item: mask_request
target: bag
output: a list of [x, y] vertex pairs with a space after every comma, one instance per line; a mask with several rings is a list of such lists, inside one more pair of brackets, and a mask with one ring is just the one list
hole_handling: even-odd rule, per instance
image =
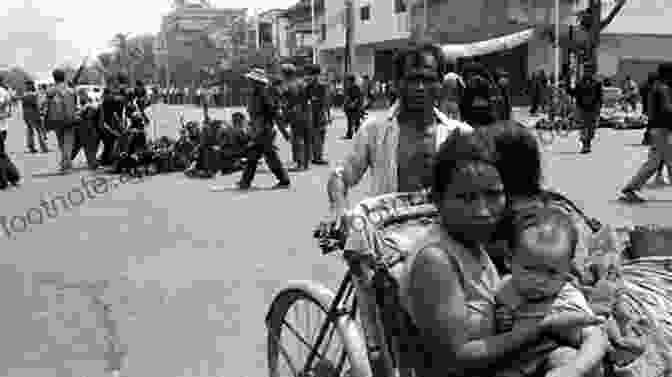
[[47, 99], [47, 114], [46, 119], [48, 123], [55, 122], [69, 124], [73, 123], [76, 119], [76, 100], [74, 92], [68, 89], [60, 90], [53, 91], [53, 95]]

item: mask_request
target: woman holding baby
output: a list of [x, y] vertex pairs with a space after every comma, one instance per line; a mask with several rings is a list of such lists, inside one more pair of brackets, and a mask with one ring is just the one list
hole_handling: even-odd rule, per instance
[[[401, 304], [408, 314], [411, 331], [405, 342], [407, 357], [419, 376], [522, 376], [573, 377], [602, 375], [601, 364], [609, 344], [601, 326], [602, 320], [594, 315], [581, 292], [572, 283], [572, 261], [582, 246], [583, 231], [568, 213], [536, 199], [540, 196], [540, 161], [534, 138], [527, 139], [526, 130], [511, 121], [469, 134], [456, 134], [443, 145], [436, 158], [432, 189], [434, 201], [440, 211], [440, 223], [435, 225], [416, 244], [407, 270], [400, 282]], [[510, 254], [507, 259], [513, 275], [501, 277], [492, 260], [500, 255], [486, 253], [486, 247], [498, 233], [504, 236]], [[515, 144], [517, 155], [528, 153], [527, 160], [518, 160], [516, 173], [512, 173], [510, 163], [502, 153]], [[526, 141], [530, 148], [520, 148]]]

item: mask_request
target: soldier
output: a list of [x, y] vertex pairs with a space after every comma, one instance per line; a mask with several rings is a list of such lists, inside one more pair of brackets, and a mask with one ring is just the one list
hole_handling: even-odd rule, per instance
[[291, 129], [292, 149], [295, 165], [288, 170], [293, 171], [305, 171], [309, 169], [309, 165], [312, 158], [311, 147], [311, 134], [308, 114], [309, 110], [307, 89], [305, 81], [297, 76], [297, 72], [296, 67], [292, 64], [282, 64], [281, 69], [284, 80], [282, 95], [285, 105], [284, 113], [286, 121], [290, 124]]
[[577, 109], [582, 123], [581, 136], [581, 140], [582, 146], [581, 153], [586, 154], [591, 152], [591, 147], [595, 134], [595, 130], [599, 122], [599, 118], [603, 95], [603, 85], [596, 79], [595, 72], [595, 67], [587, 65], [584, 69], [584, 76], [577, 85], [573, 92], [576, 99]]
[[348, 74], [345, 81], [345, 88], [344, 92], [345, 96], [343, 108], [347, 118], [347, 132], [344, 139], [352, 139], [354, 135], [358, 130], [361, 123], [363, 111], [364, 111], [364, 96], [362, 90], [356, 82], [356, 77], [352, 74]]
[[277, 147], [274, 143], [275, 135], [274, 123], [278, 120], [277, 102], [272, 93], [269, 80], [264, 70], [260, 69], [254, 69], [246, 75], [252, 87], [252, 92], [248, 102], [248, 113], [250, 117], [251, 140], [248, 145], [249, 149], [247, 153], [248, 160], [238, 186], [242, 190], [250, 189], [261, 156], [265, 159], [267, 165], [278, 181], [275, 188], [286, 189], [290, 187], [290, 179], [279, 158]]
[[328, 120], [327, 86], [320, 81], [321, 70], [319, 65], [310, 65], [308, 73], [310, 76], [307, 88], [310, 102], [311, 120], [310, 128], [312, 131], [312, 163], [318, 165], [326, 165], [329, 163], [323, 158], [324, 150], [324, 145]]
[[108, 166], [114, 164], [114, 150], [117, 139], [121, 136], [125, 126], [122, 122], [124, 109], [129, 99], [128, 79], [124, 74], [120, 73], [117, 77], [111, 79], [109, 86], [105, 90], [103, 96], [103, 106], [104, 126], [100, 136], [103, 143], [103, 151], [99, 161], [99, 165], [104, 166]]
[[26, 124], [26, 142], [29, 153], [37, 153], [34, 139], [36, 134], [42, 153], [46, 153], [49, 152], [46, 142], [47, 137], [42, 122], [40, 110], [42, 100], [36, 90], [34, 81], [28, 80], [26, 83], [26, 91], [22, 98], [23, 117]]

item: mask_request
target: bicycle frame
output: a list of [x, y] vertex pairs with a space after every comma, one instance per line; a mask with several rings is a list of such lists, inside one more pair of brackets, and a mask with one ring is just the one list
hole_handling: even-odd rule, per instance
[[[329, 329], [329, 325], [335, 317], [338, 317], [344, 315], [349, 315], [354, 318], [357, 308], [356, 296], [353, 300], [352, 308], [348, 310], [345, 308], [339, 308], [339, 306], [349, 298], [354, 292], [355, 287], [353, 281], [353, 273], [349, 268], [340, 284], [334, 300], [332, 302], [327, 312], [327, 319], [321, 327], [316, 340], [315, 345], [313, 345], [302, 371], [309, 370], [314, 360], [318, 354], [318, 351], [322, 342], [326, 336]], [[344, 352], [339, 361], [339, 367], [345, 360], [345, 354]]]

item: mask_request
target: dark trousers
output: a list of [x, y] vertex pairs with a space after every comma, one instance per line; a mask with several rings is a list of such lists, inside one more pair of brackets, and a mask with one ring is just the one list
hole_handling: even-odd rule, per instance
[[595, 131], [599, 120], [599, 110], [587, 109], [578, 109], [582, 125], [581, 134], [581, 140], [582, 144], [586, 147], [590, 147], [595, 135]]
[[95, 120], [83, 120], [75, 130], [75, 142], [72, 151], [72, 159], [73, 161], [83, 148], [88, 166], [91, 169], [96, 169], [98, 165], [96, 157], [99, 145], [99, 138], [97, 126]]
[[313, 111], [311, 115], [311, 145], [312, 159], [314, 162], [318, 161], [322, 161], [324, 158], [324, 146], [326, 134], [326, 125], [327, 121], [326, 116], [323, 111]]
[[103, 144], [103, 150], [99, 160], [101, 165], [110, 165], [113, 163], [115, 146], [117, 139], [117, 137], [108, 132], [102, 131], [100, 134], [100, 140]]
[[38, 141], [42, 152], [48, 151], [46, 143], [47, 138], [46, 131], [43, 126], [41, 119], [25, 118], [26, 126], [26, 144], [28, 149], [32, 151], [36, 150], [35, 145], [35, 135], [37, 135]]
[[538, 111], [541, 104], [541, 95], [535, 92], [533, 92], [531, 96], [531, 104], [530, 113], [535, 115]]
[[259, 138], [259, 142], [248, 151], [247, 157], [248, 159], [240, 183], [244, 185], [250, 185], [254, 178], [258, 165], [259, 160], [263, 157], [265, 160], [267, 165], [276, 178], [281, 183], [288, 183], [290, 182], [288, 174], [283, 166], [278, 153], [278, 148], [274, 143], [275, 135], [275, 131], [267, 131], [267, 135], [263, 135]]
[[661, 128], [652, 128], [650, 132], [651, 143], [647, 160], [643, 164], [635, 175], [626, 186], [626, 190], [639, 190], [658, 170], [662, 163], [663, 164], [672, 165], [672, 149], [668, 139], [670, 134], [669, 130]]
[[294, 160], [300, 168], [308, 168], [312, 157], [312, 141], [311, 128], [308, 121], [304, 120], [298, 120], [291, 123], [291, 130], [292, 134], [291, 136], [293, 156]]
[[346, 112], [347, 122], [347, 130], [346, 137], [349, 138], [353, 137], [354, 134], [358, 131], [360, 124], [361, 120], [361, 116], [359, 112], [349, 111], [350, 112]]
[[63, 126], [55, 130], [55, 133], [57, 137], [59, 148], [61, 152], [61, 169], [68, 169], [72, 167], [72, 151], [74, 146], [76, 125], [69, 125], [67, 126]]
[[313, 161], [315, 162], [324, 160], [324, 147], [326, 136], [326, 126], [319, 126], [313, 130], [313, 141], [312, 145]]

